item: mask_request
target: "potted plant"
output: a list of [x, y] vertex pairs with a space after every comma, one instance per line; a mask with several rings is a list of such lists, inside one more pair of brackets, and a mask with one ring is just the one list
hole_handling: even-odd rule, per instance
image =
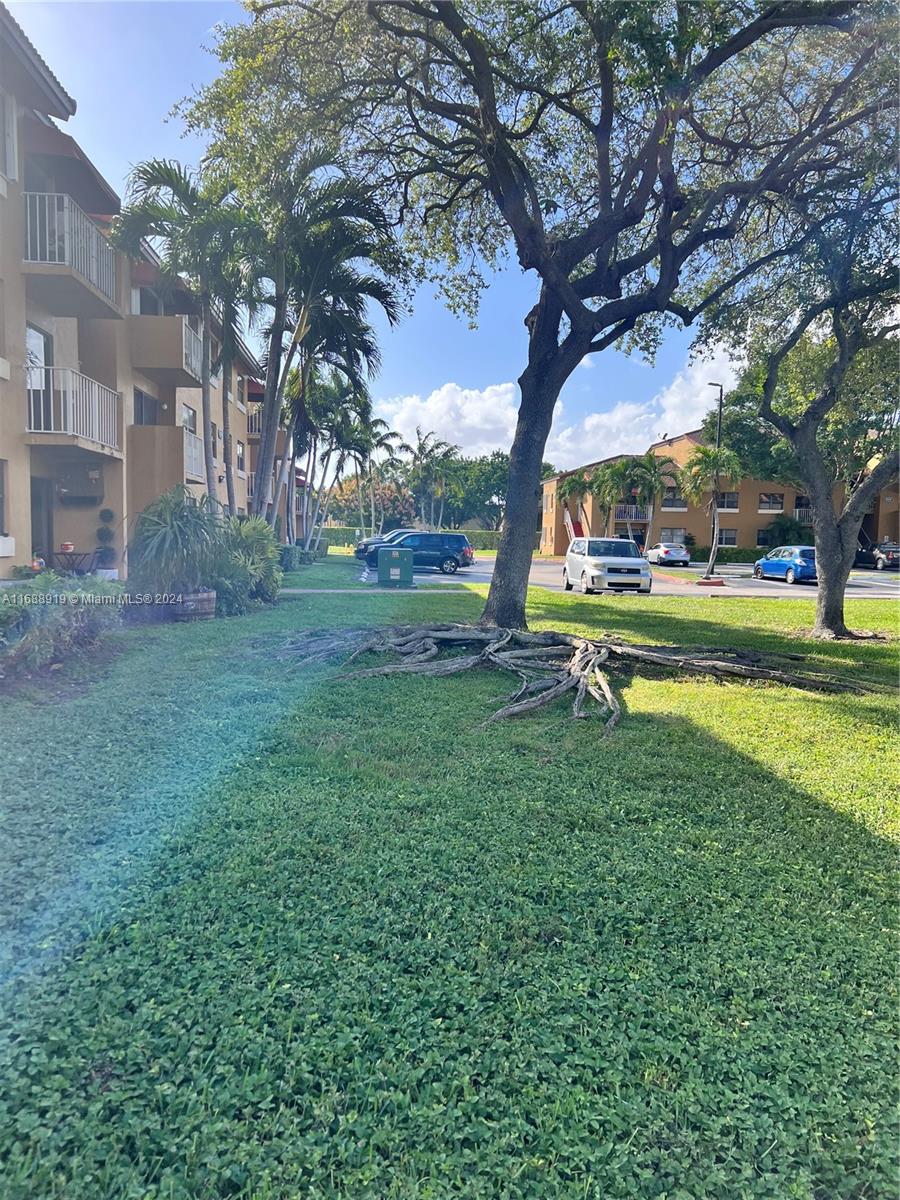
[[94, 556], [94, 572], [96, 576], [110, 580], [118, 580], [118, 570], [115, 566], [117, 559], [117, 553], [112, 545], [115, 535], [112, 523], [115, 518], [114, 512], [107, 507], [99, 511], [100, 526], [95, 530], [98, 547]]
[[208, 585], [215, 574], [219, 540], [219, 519], [205, 497], [198, 501], [183, 484], [160, 496], [139, 515], [129, 550], [132, 577], [140, 590], [165, 598], [159, 602], [171, 606], [168, 611], [175, 620], [211, 619], [215, 615], [216, 591]]

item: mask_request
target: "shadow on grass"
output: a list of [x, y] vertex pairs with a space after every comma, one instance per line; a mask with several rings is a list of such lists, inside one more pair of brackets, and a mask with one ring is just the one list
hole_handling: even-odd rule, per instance
[[639, 642], [648, 638], [674, 645], [747, 648], [770, 654], [804, 654], [826, 669], [844, 673], [862, 671], [883, 682], [895, 682], [897, 674], [898, 645], [896, 640], [823, 641], [810, 638], [798, 612], [797, 629], [787, 630], [759, 624], [736, 624], [724, 613], [722, 622], [715, 619], [714, 601], [708, 602], [708, 616], [698, 617], [695, 611], [681, 612], [673, 606], [661, 611], [642, 604], [640, 598], [632, 596], [633, 606], [626, 601], [588, 600], [562, 610], [560, 602], [542, 598], [532, 590], [529, 595], [528, 615], [530, 624], [572, 624], [593, 630], [619, 633], [629, 640]]
[[122, 921], [106, 926], [36, 985], [18, 985], [5, 1067], [7, 1104], [19, 1123], [0, 1142], [7, 1200], [37, 1195], [96, 1200], [158, 1187], [161, 1195], [206, 1200], [221, 1196], [421, 1197], [637, 1197], [650, 1179], [657, 1194], [728, 1197], [888, 1195], [893, 1184], [890, 1050], [894, 1040], [893, 851], [887, 843], [687, 720], [633, 714], [609, 742], [552, 712], [489, 731], [477, 726], [498, 686], [495, 674], [444, 679], [358, 680], [317, 689], [234, 774], [218, 800], [134, 883]]

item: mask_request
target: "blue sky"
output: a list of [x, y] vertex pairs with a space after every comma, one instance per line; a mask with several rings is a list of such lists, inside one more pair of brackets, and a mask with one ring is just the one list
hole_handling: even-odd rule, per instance
[[[132, 165], [145, 157], [174, 157], [195, 165], [204, 150], [201, 141], [183, 136], [179, 119], [168, 116], [174, 104], [217, 74], [218, 62], [207, 48], [214, 44], [217, 23], [247, 19], [240, 5], [222, 0], [53, 0], [6, 0], [16, 18], [79, 106], [66, 127], [120, 194]], [[494, 277], [485, 296], [476, 331], [449, 313], [426, 286], [415, 295], [414, 310], [395, 332], [379, 323], [384, 362], [372, 391], [379, 410], [408, 438], [417, 423], [474, 454], [510, 446], [517, 402], [515, 382], [525, 363], [526, 339], [523, 323], [535, 285], [514, 266]], [[669, 335], [653, 366], [610, 350], [576, 371], [564, 389], [546, 454], [558, 466], [569, 467], [622, 451], [641, 451], [655, 438], [694, 427], [715, 393], [705, 385], [709, 379], [731, 382], [730, 366], [721, 354], [711, 363], [687, 364], [689, 336], [675, 331]]]

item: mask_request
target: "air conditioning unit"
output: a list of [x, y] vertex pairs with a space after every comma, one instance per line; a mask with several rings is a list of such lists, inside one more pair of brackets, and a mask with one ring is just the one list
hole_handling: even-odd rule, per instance
[[104, 497], [104, 489], [102, 467], [79, 464], [67, 464], [61, 467], [57, 480], [56, 490], [58, 502], [62, 505], [87, 507], [100, 505]]

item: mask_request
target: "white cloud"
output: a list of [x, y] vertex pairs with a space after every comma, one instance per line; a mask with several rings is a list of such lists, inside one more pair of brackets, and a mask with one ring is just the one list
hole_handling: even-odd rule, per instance
[[[557, 404], [545, 457], [563, 470], [620, 453], [642, 453], [653, 441], [697, 428], [716, 400], [716, 392], [707, 385], [711, 379], [724, 384], [726, 392], [733, 384], [737, 375], [725, 351], [716, 350], [709, 358], [686, 363], [667, 386], [648, 401], [618, 400], [613, 407], [567, 423], [562, 403]], [[466, 455], [482, 455], [498, 448], [508, 451], [514, 435], [518, 405], [518, 387], [510, 381], [481, 389], [463, 388], [449, 381], [425, 397], [414, 395], [386, 399], [376, 404], [376, 412], [409, 441], [414, 441], [416, 426], [460, 447]]]
[[425, 432], [434, 431], [438, 437], [452, 444], [459, 445], [466, 455], [487, 454], [498, 447], [508, 451], [514, 435], [518, 406], [518, 388], [513, 382], [489, 386], [484, 389], [462, 388], [451, 381], [424, 397], [413, 395], [385, 400], [376, 405], [377, 415], [381, 416], [409, 442], [413, 442], [417, 425]]

